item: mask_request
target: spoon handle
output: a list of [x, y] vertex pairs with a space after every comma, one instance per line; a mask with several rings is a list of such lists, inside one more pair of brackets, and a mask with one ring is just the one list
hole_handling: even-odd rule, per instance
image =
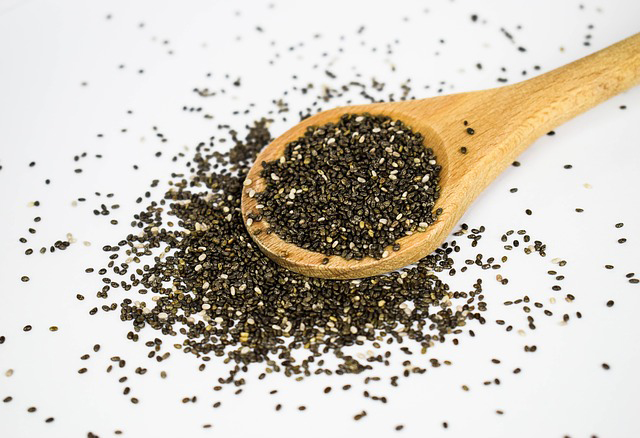
[[450, 154], [449, 166], [455, 169], [456, 191], [464, 194], [459, 201], [459, 207], [462, 212], [482, 191], [489, 184], [533, 142], [562, 123], [593, 107], [611, 97], [640, 83], [640, 32], [600, 51], [534, 78], [508, 86], [482, 91], [442, 97], [442, 99], [460, 99], [460, 105], [454, 101], [446, 115], [464, 119], [468, 113], [475, 115], [470, 121], [476, 133], [472, 140], [459, 133], [446, 140], [453, 145], [470, 145], [469, 158], [473, 157], [472, 163], [462, 154]]
[[529, 134], [536, 138], [568, 120], [610, 98], [640, 83], [640, 32], [593, 54], [539, 76], [506, 88], [512, 94], [512, 98], [525, 101], [533, 130]]

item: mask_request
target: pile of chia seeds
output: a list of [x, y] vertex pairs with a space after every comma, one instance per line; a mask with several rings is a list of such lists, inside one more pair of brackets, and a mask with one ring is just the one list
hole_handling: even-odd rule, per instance
[[[388, 247], [395, 252], [401, 248], [398, 239], [424, 229], [434, 222], [442, 210], [433, 208], [439, 196], [439, 169], [432, 149], [425, 146], [422, 135], [414, 132], [402, 122], [385, 116], [346, 114], [336, 123], [309, 127], [303, 137], [288, 144], [281, 159], [262, 164], [261, 176], [267, 181], [265, 190], [257, 194], [260, 210], [269, 224], [268, 232], [273, 231], [286, 241], [306, 249], [329, 255], [338, 255], [348, 260], [369, 257], [379, 259], [389, 256]], [[252, 216], [253, 220], [261, 219], [259, 214]]]
[[[358, 373], [373, 366], [342, 352], [344, 347], [406, 340], [417, 343], [424, 351], [472, 320], [484, 321], [480, 313], [484, 303], [478, 296], [481, 292], [481, 280], [467, 292], [453, 292], [435, 274], [453, 268], [448, 252], [460, 249], [456, 244], [446, 246], [420, 261], [417, 265], [391, 274], [351, 281], [310, 278], [291, 272], [268, 259], [251, 240], [242, 220], [240, 202], [244, 178], [257, 152], [272, 140], [264, 119], [253, 124], [243, 142], [239, 141], [229, 152], [220, 154], [203, 143], [197, 147], [191, 174], [173, 180], [162, 201], [150, 203], [131, 224], [139, 232], [129, 235], [116, 245], [108, 245], [103, 248], [114, 259], [124, 252], [125, 263], [108, 263], [116, 277], [104, 276], [101, 293], [104, 298], [112, 287], [135, 288], [139, 293], [152, 295], [149, 301], [123, 300], [119, 306], [120, 318], [132, 324], [135, 333], [148, 326], [165, 334], [185, 338], [177, 344], [181, 350], [199, 356], [224, 356], [235, 365], [227, 382], [232, 381], [242, 366], [254, 362], [264, 362], [266, 372], [281, 371], [288, 375]], [[429, 150], [423, 150], [418, 156], [425, 164], [418, 169], [421, 175], [438, 175]], [[335, 368], [323, 366], [322, 356], [333, 353], [340, 361]], [[157, 254], [152, 264], [142, 264], [141, 257]], [[305, 350], [304, 359], [296, 359], [293, 351]], [[379, 118], [378, 122], [392, 126], [390, 120]], [[421, 148], [420, 139], [416, 138], [416, 148]], [[138, 337], [132, 332], [129, 337], [134, 340]]]

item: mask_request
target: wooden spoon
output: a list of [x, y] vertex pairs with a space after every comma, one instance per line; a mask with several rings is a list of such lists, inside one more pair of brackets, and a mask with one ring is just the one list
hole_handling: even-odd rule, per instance
[[[432, 252], [444, 241], [470, 204], [528, 145], [560, 124], [640, 82], [640, 33], [591, 55], [537, 77], [516, 84], [488, 90], [441, 96], [428, 99], [341, 107], [321, 112], [302, 121], [269, 144], [258, 156], [248, 175], [242, 196], [242, 214], [251, 237], [270, 259], [287, 268], [307, 276], [338, 279], [354, 279], [390, 272], [417, 261]], [[388, 247], [388, 257], [378, 260], [368, 257], [361, 260], [346, 260], [339, 256], [330, 256], [324, 265], [325, 254], [310, 251], [284, 241], [274, 233], [267, 234], [268, 223], [264, 220], [247, 222], [248, 212], [260, 213], [256, 208], [256, 198], [248, 196], [251, 191], [262, 192], [266, 182], [260, 177], [261, 163], [281, 158], [288, 143], [302, 136], [308, 126], [337, 122], [344, 113], [359, 114], [366, 113], [400, 119], [413, 130], [423, 134], [426, 145], [434, 150], [438, 163], [442, 166], [440, 183], [441, 194], [434, 208], [442, 208], [442, 215], [424, 232], [418, 232], [398, 240], [401, 250], [393, 251]], [[460, 153], [461, 147], [467, 147], [467, 154]]]

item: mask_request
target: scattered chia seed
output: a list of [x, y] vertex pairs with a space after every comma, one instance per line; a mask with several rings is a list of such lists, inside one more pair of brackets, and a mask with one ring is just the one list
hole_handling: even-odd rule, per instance
[[[198, 145], [183, 174], [175, 174], [162, 200], [150, 201], [132, 220], [133, 232], [116, 244], [104, 246], [110, 261], [98, 273], [103, 281], [96, 297], [105, 300], [114, 289], [151, 296], [151, 300], [125, 298], [91, 309], [90, 314], [115, 311], [131, 328], [126, 338], [134, 342], [146, 327], [180, 340], [170, 345], [203, 361], [218, 359], [229, 366], [229, 376], [218, 378], [218, 383], [239, 387], [246, 383], [240, 374], [252, 366], [266, 367], [259, 379], [278, 371], [298, 381], [316, 374], [344, 376], [367, 372], [379, 363], [389, 366], [391, 353], [372, 350], [354, 357], [347, 353], [349, 347], [399, 343], [403, 356], [417, 354], [406, 346], [417, 346], [424, 355], [435, 345], [467, 331], [474, 338], [470, 324], [486, 324], [483, 313], [487, 308], [480, 279], [467, 291], [454, 291], [439, 278], [442, 271], [452, 276], [468, 267], [455, 268], [449, 255], [462, 249], [453, 240], [413, 266], [388, 275], [352, 281], [333, 281], [307, 278], [274, 265], [255, 248], [239, 213], [241, 191], [251, 189], [244, 177], [260, 149], [272, 139], [264, 119], [251, 126], [244, 141], [233, 134], [234, 147], [226, 154], [215, 151], [214, 142]], [[418, 135], [398, 121], [369, 115], [351, 115], [334, 125], [316, 127], [288, 146], [285, 162], [264, 163], [263, 173], [268, 183], [261, 211], [253, 214], [252, 221], [269, 220], [274, 232], [312, 250], [346, 258], [383, 257], [386, 248], [408, 233], [430, 226], [440, 212], [432, 211], [439, 194], [439, 166]], [[520, 230], [515, 241], [512, 230], [504, 235], [504, 249], [545, 256], [546, 245]], [[526, 313], [529, 330], [535, 330], [534, 315], [544, 305], [516, 306], [529, 300], [528, 296], [503, 303]], [[467, 263], [471, 269], [493, 270], [501, 267], [494, 258], [480, 254]], [[152, 362], [168, 360], [170, 352], [161, 352], [162, 339], [146, 342]], [[389, 380], [396, 387], [402, 378], [428, 371], [406, 359], [403, 372]], [[471, 229], [464, 224], [456, 236], [465, 235], [474, 248], [485, 228]], [[521, 327], [505, 318], [495, 322], [507, 330], [524, 335], [527, 323]], [[324, 354], [333, 354], [338, 360], [337, 366], [324, 365]], [[424, 362], [434, 368], [452, 363], [432, 358]], [[364, 392], [365, 398], [386, 403], [386, 397]], [[103, 204], [93, 214], [108, 217], [110, 208]], [[50, 249], [64, 250], [70, 242], [57, 241]], [[413, 149], [415, 155], [400, 154], [398, 145]], [[115, 355], [111, 360], [121, 368], [127, 363]], [[386, 158], [383, 163], [366, 164], [369, 158]], [[139, 205], [152, 196], [148, 191], [136, 201]], [[495, 278], [505, 286], [509, 281], [500, 274]], [[134, 373], [144, 376], [147, 368], [137, 367]], [[389, 205], [396, 206], [398, 197], [405, 203], [391, 211]], [[195, 403], [196, 396], [184, 398], [183, 403]], [[126, 254], [127, 262], [116, 264], [117, 258]], [[524, 346], [526, 352], [536, 352], [537, 346]], [[353, 417], [357, 421], [368, 415], [363, 411]], [[501, 385], [496, 377], [484, 385]], [[199, 90], [199, 95], [206, 97], [216, 93]], [[364, 384], [381, 379], [367, 376]], [[573, 302], [574, 296], [568, 293], [564, 301]], [[326, 70], [327, 77], [337, 79], [336, 74]], [[123, 395], [129, 395], [131, 387], [124, 387]], [[564, 267], [565, 260], [552, 262]], [[231, 84], [240, 87], [239, 77]], [[626, 275], [631, 284], [639, 281]], [[476, 131], [465, 128], [470, 136]]]

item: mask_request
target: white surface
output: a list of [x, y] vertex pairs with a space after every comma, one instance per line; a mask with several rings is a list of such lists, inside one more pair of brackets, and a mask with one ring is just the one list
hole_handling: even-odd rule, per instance
[[[454, 363], [402, 381], [397, 389], [381, 383], [365, 388], [390, 398], [387, 406], [362, 398], [362, 377], [311, 378], [301, 383], [277, 375], [257, 382], [258, 366], [240, 397], [229, 386], [217, 394], [211, 390], [218, 376], [215, 359], [200, 373], [195, 358], [174, 352], [170, 361], [159, 364], [146, 358], [147, 349], [124, 339], [131, 326], [119, 321], [117, 312], [88, 316], [101, 282], [83, 272], [86, 266], [102, 267], [105, 258], [100, 248], [125, 236], [136, 199], [155, 177], [164, 181], [185, 162], [171, 163], [170, 157], [217, 132], [214, 125], [227, 122], [238, 128], [264, 114], [297, 75], [298, 85], [347, 82], [357, 70], [366, 82], [374, 76], [396, 91], [403, 80], [411, 77], [415, 97], [429, 97], [440, 87], [449, 92], [494, 87], [498, 76], [520, 81], [520, 71], [540, 64], [542, 73], [639, 31], [640, 3], [636, 1], [580, 2], [403, 2], [275, 1], [272, 8], [265, 2], [167, 2], [0, 0], [0, 299], [0, 334], [8, 338], [0, 348], [0, 399], [12, 395], [12, 403], [0, 403], [0, 437], [40, 437], [111, 436], [119, 428], [129, 437], [155, 436], [320, 437], [330, 436], [483, 437], [640, 437], [639, 323], [640, 286], [627, 283], [626, 272], [640, 272], [639, 145], [640, 87], [623, 94], [557, 129], [557, 136], [542, 138], [520, 157], [521, 167], [508, 169], [474, 204], [463, 220], [472, 226], [486, 225], [487, 231], [475, 252], [465, 243], [457, 269], [477, 253], [511, 257], [501, 274], [511, 279], [507, 287], [496, 283], [493, 271], [484, 271], [487, 325], [473, 325], [477, 337], [461, 336], [459, 347], [447, 342], [427, 355]], [[518, 306], [504, 307], [501, 302], [527, 295], [555, 313], [550, 319], [534, 308], [538, 329], [522, 337], [493, 323], [499, 317], [526, 326], [526, 315]], [[501, 250], [500, 234], [510, 228], [524, 228], [548, 245], [546, 259]], [[121, 221], [117, 227], [91, 213], [111, 191], [121, 207], [112, 217]], [[42, 256], [37, 251], [70, 233], [93, 246], [73, 245], [66, 251]], [[554, 256], [568, 260], [561, 292], [551, 292]], [[468, 290], [479, 272], [451, 278], [453, 289]], [[203, 99], [191, 91], [195, 87], [228, 90], [226, 96]], [[311, 100], [309, 96], [291, 98], [291, 122]], [[127, 368], [105, 374], [112, 354], [127, 359]], [[528, 52], [522, 54], [499, 31], [504, 26]], [[134, 407], [121, 392], [127, 384], [142, 402]], [[249, 116], [231, 116], [232, 110], [245, 110], [250, 102], [256, 105]], [[181, 111], [184, 105], [204, 108], [201, 115]], [[328, 63], [339, 79], [332, 81], [323, 74]], [[170, 140], [162, 145], [155, 136], [153, 125]], [[150, 368], [145, 377], [132, 373], [137, 365]], [[363, 408], [369, 415], [357, 423], [351, 418]], [[398, 369], [379, 369], [374, 374], [386, 376], [398, 373]], [[288, 125], [278, 120], [272, 132], [277, 136]], [[89, 201], [74, 208], [70, 202], [83, 195]], [[199, 396], [196, 404], [181, 404], [182, 397]], [[563, 312], [572, 315], [568, 326], [559, 325]], [[484, 386], [481, 382], [499, 377], [503, 384]], [[537, 353], [523, 353], [524, 344], [538, 346]], [[90, 156], [75, 164], [72, 156], [84, 152]], [[567, 292], [577, 297], [571, 305], [562, 300]], [[349, 393], [338, 390], [345, 382], [355, 385]], [[582, 46], [586, 34], [593, 34], [591, 47]], [[145, 340], [157, 335], [149, 329], [140, 335]], [[335, 388], [328, 397], [321, 392], [328, 384]], [[273, 412], [276, 402], [285, 405], [281, 414]], [[393, 44], [393, 55], [384, 54], [387, 42]], [[160, 381], [159, 370], [167, 370], [170, 378]], [[42, 202], [40, 208], [26, 206], [33, 199]], [[95, 342], [103, 346], [98, 354], [90, 350]], [[82, 376], [75, 371], [85, 365], [90, 371]], [[406, 425], [402, 433], [392, 430], [398, 423]], [[116, 380], [124, 374], [130, 378], [125, 385]], [[28, 246], [36, 250], [33, 256], [23, 255]], [[48, 332], [50, 324], [61, 327], [57, 333]], [[93, 356], [87, 362], [79, 359], [84, 352]], [[25, 324], [34, 325], [30, 333], [21, 331]], [[510, 372], [517, 366], [524, 370], [519, 376]], [[200, 117], [205, 113], [214, 114], [214, 121]], [[303, 404], [309, 408], [301, 413], [294, 407]], [[230, 85], [239, 76], [243, 86]]]

